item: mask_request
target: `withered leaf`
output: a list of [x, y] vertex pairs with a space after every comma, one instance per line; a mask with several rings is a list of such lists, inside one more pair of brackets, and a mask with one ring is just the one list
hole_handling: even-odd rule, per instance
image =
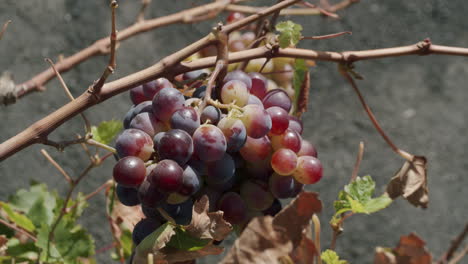
[[[154, 254], [155, 263], [178, 263], [193, 260], [204, 256], [211, 255], [218, 255], [222, 253], [224, 249], [215, 245], [209, 244], [201, 249], [194, 251], [184, 251], [169, 247], [166, 247], [159, 251]], [[165, 261], [167, 262], [160, 262]]]
[[254, 218], [247, 226], [221, 263], [223, 264], [246, 263], [272, 264], [279, 263], [278, 258], [288, 255], [296, 248], [300, 245], [303, 239], [303, 232], [308, 226], [313, 214], [321, 211], [322, 205], [317, 193], [307, 192], [301, 192], [291, 203], [282, 210], [273, 218], [267, 216]]
[[167, 222], [167, 223], [159, 227], [156, 231], [152, 233], [148, 236], [142, 241], [140, 243], [135, 249], [135, 254], [133, 259], [133, 263], [136, 264], [143, 263], [147, 263], [147, 255], [151, 253], [155, 254], [167, 244], [175, 234], [174, 227], [171, 223]]
[[228, 253], [226, 257], [222, 260], [221, 264], [247, 263], [268, 264], [272, 264], [279, 263], [278, 258], [289, 254], [293, 248], [291, 240], [289, 238], [285, 228], [280, 227], [273, 224], [273, 219], [271, 216], [255, 217], [247, 226]]
[[227, 222], [223, 219], [223, 211], [212, 212], [208, 212], [209, 208], [209, 198], [205, 195], [197, 201], [194, 204], [191, 223], [187, 226], [185, 228], [189, 234], [195, 237], [202, 239], [212, 239], [220, 241], [227, 237], [232, 230], [232, 226]]
[[421, 156], [415, 156], [413, 161], [406, 161], [401, 168], [395, 175], [387, 186], [387, 192], [392, 199], [395, 199], [400, 196], [407, 200], [416, 207], [420, 206], [423, 208], [427, 208], [429, 200], [428, 192], [426, 167], [427, 161], [425, 157]]
[[301, 192], [289, 205], [284, 208], [274, 217], [273, 224], [281, 227], [285, 229], [289, 237], [293, 243], [294, 248], [298, 246], [302, 239], [302, 231], [308, 226], [310, 221], [313, 214], [322, 211], [322, 203], [318, 197], [318, 193], [312, 192]]
[[425, 242], [414, 233], [411, 233], [407, 236], [401, 236], [398, 246], [394, 250], [397, 256], [397, 264], [431, 264], [432, 260], [432, 257], [425, 247]]
[[140, 206], [133, 206], [131, 207], [123, 205], [118, 199], [115, 199], [114, 203], [114, 207], [111, 215], [113, 222], [117, 223], [118, 225], [123, 224], [128, 230], [132, 231], [135, 225], [143, 218], [145, 218]]
[[293, 251], [290, 255], [295, 264], [313, 264], [316, 256], [318, 255], [318, 252], [313, 241], [304, 233], [303, 233], [301, 242], [300, 243]]
[[0, 256], [4, 256], [6, 252], [7, 248], [7, 246], [8, 238], [4, 235], [0, 235]]
[[395, 255], [392, 251], [392, 250], [387, 248], [377, 247], [376, 250], [374, 258], [374, 264], [397, 264]]

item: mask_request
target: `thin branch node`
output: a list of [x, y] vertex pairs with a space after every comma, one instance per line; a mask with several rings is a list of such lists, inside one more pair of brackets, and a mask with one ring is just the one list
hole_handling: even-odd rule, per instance
[[428, 38], [427, 38], [422, 41], [416, 44], [416, 45], [419, 49], [420, 50], [420, 54], [418, 54], [422, 56], [425, 55], [429, 55], [430, 53], [430, 48], [432, 43], [430, 39]]

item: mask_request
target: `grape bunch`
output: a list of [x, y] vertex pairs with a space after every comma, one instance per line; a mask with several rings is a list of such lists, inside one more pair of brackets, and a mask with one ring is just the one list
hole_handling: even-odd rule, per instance
[[[291, 114], [293, 95], [287, 92], [291, 85], [292, 73], [274, 74], [275, 80], [268, 79], [253, 66], [244, 70], [231, 70], [225, 77], [222, 87], [215, 87], [211, 96], [216, 102], [203, 107], [202, 101], [206, 93], [206, 79], [197, 78], [207, 70], [189, 72], [175, 78], [172, 83], [168, 79], [160, 78], [131, 89], [130, 98], [133, 105], [123, 119], [124, 131], [116, 138], [116, 151], [119, 159], [113, 170], [113, 178], [117, 182], [116, 195], [123, 204], [129, 206], [141, 205], [145, 217], [136, 225], [133, 232], [133, 240], [136, 245], [166, 221], [168, 214], [177, 224], [186, 225], [191, 221], [193, 202], [205, 194], [209, 199], [210, 211], [222, 211], [225, 220], [242, 228], [256, 215], [274, 215], [282, 209], [279, 199], [294, 198], [303, 188], [304, 184], [314, 184], [322, 178], [322, 166], [314, 146], [308, 141], [302, 138], [303, 126], [300, 119]], [[291, 67], [288, 59], [281, 58], [273, 60], [272, 71], [278, 64], [281, 69]], [[176, 89], [175, 82], [185, 84], [185, 89]], [[241, 44], [230, 43], [230, 50]]]

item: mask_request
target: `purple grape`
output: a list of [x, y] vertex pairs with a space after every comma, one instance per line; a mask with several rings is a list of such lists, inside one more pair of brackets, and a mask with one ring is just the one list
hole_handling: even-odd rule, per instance
[[153, 80], [142, 85], [144, 95], [151, 100], [152, 100], [157, 93], [164, 88], [173, 88], [173, 85], [165, 78], [159, 78], [155, 80]]
[[201, 126], [195, 131], [193, 135], [194, 153], [202, 160], [206, 162], [214, 161], [221, 159], [226, 151], [226, 140], [221, 130], [217, 126], [207, 124]]
[[166, 200], [167, 196], [167, 195], [159, 191], [156, 185], [148, 181], [148, 176], [147, 179], [139, 186], [138, 191], [138, 197], [142, 204], [142, 206], [144, 206], [152, 208], [156, 208], [162, 202]]
[[116, 182], [127, 187], [136, 187], [140, 185], [144, 181], [146, 174], [146, 168], [144, 162], [138, 157], [129, 156], [123, 158], [117, 162], [113, 169], [113, 177]]
[[263, 137], [258, 139], [247, 137], [247, 140], [244, 146], [240, 149], [240, 153], [245, 160], [251, 162], [258, 162], [267, 159], [271, 153], [272, 147], [271, 149], [271, 144], [269, 138], [266, 136]]
[[289, 124], [288, 112], [282, 108], [280, 107], [275, 106], [267, 109], [266, 110], [270, 116], [272, 120], [272, 127], [270, 131], [272, 134], [279, 135], [281, 134], [288, 128]]
[[183, 108], [185, 99], [182, 93], [176, 89], [172, 88], [164, 88], [158, 92], [154, 97], [152, 103], [153, 101], [153, 112], [158, 119], [164, 122], [168, 122], [170, 119], [173, 113], [179, 109]]
[[132, 239], [135, 245], [138, 245], [142, 241], [149, 235], [162, 225], [162, 223], [161, 222], [154, 219], [147, 218], [143, 218], [145, 219], [140, 220], [135, 226], [132, 233]]
[[260, 99], [263, 99], [265, 95], [267, 92], [267, 79], [261, 74], [257, 72], [252, 72], [248, 74], [251, 79], [252, 85], [250, 92], [250, 93], [254, 95]]
[[228, 192], [222, 196], [218, 202], [217, 208], [224, 212], [223, 217], [224, 219], [232, 224], [239, 224], [246, 220], [247, 216], [247, 207], [240, 195], [234, 192]]
[[126, 129], [117, 137], [116, 142], [116, 149], [119, 157], [122, 158], [128, 156], [135, 156], [140, 158], [144, 161], [148, 160], [154, 151], [153, 146], [153, 142], [150, 136], [144, 132], [140, 130], [136, 129]]
[[158, 154], [161, 159], [170, 159], [176, 161], [181, 166], [185, 164], [190, 158], [194, 150], [194, 148], [191, 136], [186, 132], [182, 130], [178, 129], [171, 129], [162, 136], [159, 141], [157, 148]]
[[137, 189], [133, 187], [126, 187], [120, 184], [117, 184], [116, 191], [117, 198], [118, 198], [121, 203], [127, 206], [135, 206], [141, 203], [138, 197], [138, 189]]
[[222, 183], [227, 181], [231, 179], [234, 175], [236, 169], [234, 161], [229, 154], [225, 153], [221, 159], [211, 162], [207, 162], [206, 165], [207, 169], [207, 173], [205, 178], [208, 185], [213, 185]]
[[200, 120], [196, 111], [191, 107], [184, 107], [174, 112], [170, 120], [170, 122], [171, 128], [176, 129], [180, 129], [185, 131], [189, 134], [192, 135], [196, 129], [200, 126]]
[[134, 116], [133, 113], [135, 106], [132, 106], [129, 110], [125, 115], [123, 122], [123, 125], [124, 129], [128, 129], [130, 125], [130, 123], [132, 120]]
[[153, 138], [153, 141], [154, 149], [156, 149], [156, 151], [159, 145], [160, 141], [165, 134], [167, 132], [161, 132], [157, 133]]
[[144, 88], [140, 85], [136, 87], [131, 89], [130, 92], [130, 98], [133, 104], [136, 105], [137, 105], [142, 102], [147, 100], [151, 100], [151, 98], [147, 98], [144, 94], [143, 89]]
[[226, 83], [232, 80], [238, 80], [243, 82], [246, 86], [249, 92], [253, 84], [252, 83], [251, 79], [245, 72], [238, 70], [233, 70], [235, 71], [228, 72], [225, 77], [224, 79], [224, 83]]
[[152, 112], [144, 112], [135, 116], [132, 120], [130, 124], [130, 128], [140, 129], [146, 133], [151, 137], [160, 132], [162, 132], [167, 130], [167, 126], [162, 122], [155, 117]]
[[302, 135], [303, 130], [303, 126], [302, 121], [298, 118], [294, 116], [290, 115], [288, 117], [289, 121], [289, 125], [288, 128], [293, 130]]
[[269, 91], [262, 100], [263, 103], [265, 108], [267, 109], [274, 106], [277, 106], [282, 108], [288, 112], [290, 111], [292, 104], [291, 100], [288, 95], [284, 90], [280, 89], [277, 89]]
[[182, 225], [189, 225], [192, 217], [193, 206], [193, 202], [192, 199], [189, 199], [184, 202], [180, 204], [177, 204], [173, 205], [165, 203], [161, 205], [161, 208], [170, 216], [174, 219], [177, 224]]
[[264, 108], [263, 103], [258, 97], [252, 94], [250, 94], [249, 97], [247, 105], [248, 104], [253, 104], [261, 106], [263, 108]]
[[193, 195], [199, 191], [201, 187], [200, 177], [197, 172], [197, 171], [192, 168], [191, 166], [187, 165], [186, 164], [183, 174], [182, 184], [181, 188], [178, 193], [182, 195], [189, 196]]
[[201, 123], [204, 124], [209, 121], [209, 123], [213, 125], [217, 125], [221, 118], [221, 111], [217, 108], [211, 105], [209, 105], [203, 109], [200, 119]]
[[282, 176], [276, 173], [275, 173], [270, 177], [269, 182], [269, 189], [273, 196], [279, 199], [283, 199], [290, 198], [292, 195], [294, 191], [295, 185], [295, 181], [293, 177], [289, 176]]
[[175, 161], [169, 160], [161, 160], [158, 164], [151, 172], [148, 176], [148, 180], [153, 184], [155, 184], [156, 188], [160, 191], [164, 193], [177, 192], [181, 187], [183, 179], [183, 170]]
[[240, 195], [245, 202], [248, 208], [258, 211], [266, 210], [268, 208], [272, 205], [274, 199], [272, 195], [269, 191], [266, 183], [260, 181], [256, 181], [248, 180], [243, 183], [240, 190]]
[[254, 138], [260, 138], [268, 134], [272, 126], [272, 121], [270, 116], [264, 109], [257, 105], [246, 105], [243, 109], [244, 111], [240, 119], [241, 119], [245, 126], [247, 130], [247, 136]]
[[240, 150], [245, 143], [247, 139], [247, 134], [246, 129], [242, 121], [236, 118], [227, 116], [220, 120], [217, 126], [221, 129], [227, 141], [227, 152], [236, 152]]
[[208, 186], [204, 186], [196, 195], [196, 199], [200, 199], [202, 196], [206, 195], [209, 201], [209, 211], [212, 212], [216, 210], [218, 201], [221, 197], [222, 196], [222, 192], [218, 190], [216, 190]]

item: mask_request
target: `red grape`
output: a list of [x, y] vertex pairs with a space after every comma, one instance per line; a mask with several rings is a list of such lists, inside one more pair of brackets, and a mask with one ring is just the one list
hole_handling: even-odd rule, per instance
[[227, 141], [227, 152], [236, 152], [245, 144], [247, 137], [246, 129], [242, 121], [236, 118], [227, 116], [220, 120], [217, 126], [221, 129]]
[[233, 70], [235, 71], [228, 72], [225, 77], [224, 79], [224, 83], [226, 83], [232, 80], [237, 80], [243, 82], [246, 86], [249, 91], [251, 90], [252, 84], [251, 78], [244, 72], [239, 70]]
[[250, 162], [258, 162], [268, 158], [271, 152], [271, 146], [269, 138], [266, 136], [263, 137], [258, 139], [247, 137], [247, 140], [245, 144], [240, 150], [242, 157], [246, 160]]
[[153, 101], [153, 112], [158, 119], [164, 122], [168, 122], [174, 112], [179, 109], [183, 108], [185, 99], [182, 93], [176, 89], [172, 88], [164, 88], [158, 92], [154, 97], [152, 103]]
[[293, 175], [295, 179], [299, 182], [303, 184], [313, 184], [317, 182], [321, 179], [323, 174], [323, 170], [321, 162], [317, 158], [310, 156], [302, 156], [298, 158], [298, 162], [297, 167]]
[[302, 134], [303, 130], [303, 126], [302, 122], [299, 118], [290, 115], [288, 118], [289, 118], [289, 124], [288, 128], [293, 130], [299, 133], [300, 134]]
[[257, 105], [246, 105], [243, 109], [244, 111], [241, 119], [245, 126], [247, 130], [247, 136], [254, 138], [260, 138], [268, 134], [272, 126], [272, 121], [270, 115], [261, 107]]
[[295, 152], [289, 149], [283, 148], [282, 148], [278, 150], [272, 155], [271, 164], [272, 167], [275, 172], [281, 175], [289, 175], [293, 173], [296, 168], [297, 164], [297, 156]]
[[265, 108], [268, 109], [269, 107], [276, 106], [283, 108], [287, 112], [289, 112], [291, 108], [292, 104], [291, 100], [288, 95], [284, 90], [279, 89], [275, 89], [268, 92], [263, 98], [263, 100], [260, 96], [259, 98], [261, 98]]
[[253, 210], [260, 211], [264, 210], [268, 208], [272, 205], [274, 199], [272, 195], [269, 191], [266, 183], [260, 181], [256, 181], [248, 180], [243, 183], [240, 190], [240, 195], [245, 202], [248, 208]]
[[273, 135], [271, 138], [272, 146], [274, 150], [277, 150], [281, 148], [287, 148], [292, 150], [296, 153], [300, 151], [302, 138], [301, 137], [296, 131], [289, 129], [287, 129], [283, 134], [279, 135]]
[[144, 162], [138, 157], [129, 156], [125, 157], [118, 161], [113, 170], [113, 176], [115, 181], [120, 184], [127, 187], [136, 187], [141, 184], [144, 180], [146, 175], [146, 168]]
[[144, 112], [135, 116], [132, 120], [129, 127], [132, 128], [139, 129], [143, 131], [149, 135], [151, 137], [160, 132], [166, 131], [168, 129], [166, 125], [155, 117], [152, 112]]
[[249, 75], [251, 79], [252, 84], [252, 88], [250, 89], [250, 93], [256, 96], [260, 99], [264, 99], [263, 98], [267, 92], [267, 79], [261, 74], [257, 72], [250, 72]]
[[247, 215], [247, 207], [245, 203], [241, 197], [237, 193], [233, 192], [226, 193], [219, 199], [217, 208], [224, 212], [223, 217], [224, 219], [232, 224], [240, 224], [246, 219]]
[[192, 135], [195, 130], [200, 126], [200, 120], [196, 111], [191, 107], [184, 107], [174, 112], [170, 120], [170, 122], [171, 128], [176, 129], [180, 129], [185, 131], [189, 134]]
[[117, 137], [116, 142], [116, 149], [119, 157], [122, 158], [128, 156], [135, 156], [140, 158], [144, 161], [148, 160], [154, 151], [153, 146], [153, 142], [150, 136], [144, 132], [140, 130], [136, 129], [126, 129]]
[[140, 85], [136, 87], [135, 87], [130, 90], [130, 98], [133, 104], [136, 105], [137, 105], [144, 101], [151, 100], [151, 98], [146, 97], [143, 91], [143, 87]]
[[301, 147], [299, 152], [296, 154], [299, 156], [312, 156], [316, 158], [318, 157], [318, 155], [316, 149], [309, 141], [302, 139], [301, 143]]
[[158, 154], [161, 159], [170, 159], [175, 161], [181, 166], [185, 164], [190, 158], [194, 150], [193, 142], [191, 136], [186, 132], [182, 130], [178, 129], [171, 129], [162, 136], [159, 140], [157, 147]]
[[293, 177], [289, 176], [282, 176], [276, 173], [275, 173], [270, 177], [269, 182], [269, 189], [270, 191], [274, 196], [275, 197], [279, 199], [283, 199], [290, 198], [292, 195], [294, 191], [295, 185], [295, 181]]
[[152, 100], [157, 93], [162, 89], [167, 87], [169, 88], [173, 88], [173, 85], [165, 78], [159, 78], [155, 80], [153, 80], [142, 85], [143, 89], [144, 95], [151, 100]]
[[226, 150], [226, 139], [222, 131], [216, 126], [207, 124], [201, 126], [195, 131], [193, 135], [194, 153], [202, 160], [206, 162], [218, 160], [222, 158]]
[[177, 192], [181, 187], [183, 180], [183, 171], [181, 167], [174, 161], [170, 160], [161, 160], [158, 164], [151, 172], [148, 176], [148, 180], [155, 185], [157, 189], [164, 193]]
[[289, 124], [288, 113], [282, 108], [275, 106], [274, 106], [267, 109], [266, 110], [267, 112], [270, 116], [272, 120], [272, 127], [270, 131], [272, 134], [279, 135], [281, 134], [288, 128]]

